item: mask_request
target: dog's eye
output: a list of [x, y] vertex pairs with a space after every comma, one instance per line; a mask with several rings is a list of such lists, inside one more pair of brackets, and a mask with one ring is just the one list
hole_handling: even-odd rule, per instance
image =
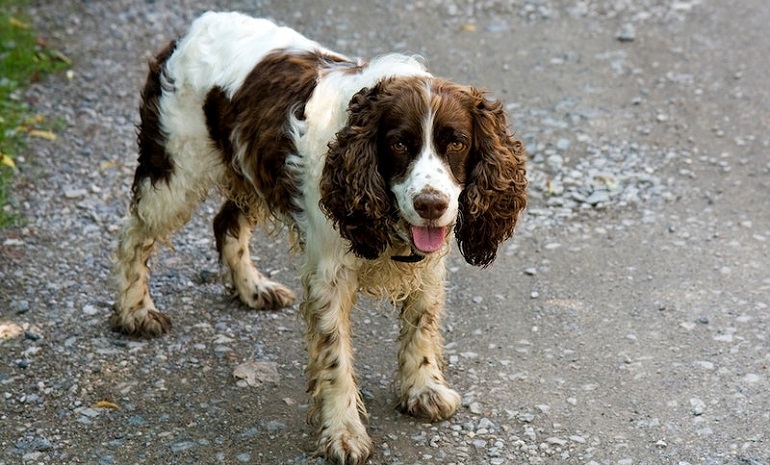
[[453, 141], [449, 143], [448, 148], [450, 151], [454, 151], [457, 152], [461, 151], [465, 148], [465, 144], [463, 142], [459, 141]]
[[407, 152], [408, 151], [407, 147], [404, 143], [400, 141], [397, 141], [392, 143], [390, 147], [392, 151], [399, 154], [403, 154]]

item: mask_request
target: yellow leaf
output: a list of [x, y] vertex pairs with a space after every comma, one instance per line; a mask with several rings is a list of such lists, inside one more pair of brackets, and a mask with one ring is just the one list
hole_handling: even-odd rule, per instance
[[100, 169], [103, 170], [108, 169], [116, 165], [116, 161], [112, 160], [114, 161], [110, 161], [102, 162], [100, 165]]
[[46, 118], [46, 116], [41, 114], [37, 114], [24, 120], [23, 124], [25, 125], [38, 124], [43, 122]]
[[57, 136], [52, 132], [51, 131], [39, 130], [32, 130], [28, 132], [30, 136], [44, 139], [49, 140], [51, 141], [56, 140]]
[[10, 25], [21, 29], [29, 29], [29, 25], [13, 17], [10, 17], [9, 20]]
[[5, 154], [0, 153], [0, 165], [9, 166], [7, 167], [13, 168], [15, 167], [15, 163], [11, 157]]
[[67, 56], [63, 53], [57, 50], [55, 50], [51, 53], [53, 53], [54, 57], [66, 64], [70, 65], [72, 64], [72, 60]]
[[118, 409], [119, 405], [107, 400], [101, 400], [92, 405], [96, 408], [101, 408]]

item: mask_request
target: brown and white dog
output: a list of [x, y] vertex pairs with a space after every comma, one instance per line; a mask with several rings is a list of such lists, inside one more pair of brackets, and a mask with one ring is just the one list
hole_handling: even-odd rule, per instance
[[526, 206], [525, 148], [510, 132], [501, 102], [488, 99], [483, 91], [434, 77], [413, 57], [391, 54], [367, 62], [355, 61], [327, 49], [288, 28], [235, 13], [207, 13], [195, 21], [186, 35], [166, 48], [153, 60], [142, 96], [138, 166], [133, 183], [130, 210], [120, 234], [116, 268], [118, 293], [110, 323], [114, 330], [138, 336], [158, 336], [171, 328], [170, 318], [157, 310], [148, 292], [148, 262], [157, 242], [164, 244], [215, 186], [228, 198], [213, 222], [217, 248], [241, 300], [250, 307], [275, 309], [295, 304], [294, 291], [263, 276], [253, 265], [248, 248], [254, 225], [269, 220], [288, 226], [304, 256], [302, 278], [305, 294], [299, 309], [307, 324], [308, 387], [313, 399], [313, 416], [319, 423], [319, 452], [337, 463], [362, 464], [370, 455], [373, 447], [360, 417], [366, 413], [354, 376], [350, 315], [358, 292], [389, 297], [401, 306], [402, 326], [398, 356], [401, 411], [432, 420], [448, 418], [457, 410], [461, 398], [445, 381], [440, 321], [445, 301], [445, 259], [453, 231], [465, 260], [474, 265], [487, 266], [495, 259], [498, 245], [513, 234], [519, 212]]

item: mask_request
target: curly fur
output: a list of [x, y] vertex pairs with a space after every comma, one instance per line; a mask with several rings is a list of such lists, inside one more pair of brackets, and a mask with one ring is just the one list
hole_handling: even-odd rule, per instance
[[474, 137], [472, 157], [472, 167], [468, 181], [460, 197], [461, 210], [455, 230], [456, 239], [461, 252], [469, 264], [486, 267], [495, 260], [498, 246], [513, 235], [519, 214], [526, 207], [526, 156], [524, 144], [509, 133], [507, 118], [500, 101], [488, 100], [482, 91], [474, 90], [473, 95], [476, 100], [474, 118]]
[[320, 182], [321, 198], [320, 206], [334, 223], [342, 236], [349, 241], [351, 251], [362, 258], [375, 259], [385, 250], [390, 243], [394, 219], [393, 203], [384, 178], [378, 169], [371, 169], [379, 165], [377, 137], [379, 118], [378, 102], [383, 82], [370, 89], [365, 88], [353, 96], [348, 108], [349, 120], [345, 128], [337, 134], [335, 139], [330, 145]]

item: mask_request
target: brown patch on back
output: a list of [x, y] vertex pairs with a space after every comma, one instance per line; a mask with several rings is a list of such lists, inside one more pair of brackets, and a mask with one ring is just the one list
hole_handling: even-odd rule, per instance
[[145, 85], [141, 93], [140, 115], [141, 121], [138, 128], [139, 164], [135, 173], [132, 189], [135, 204], [138, 200], [137, 196], [140, 183], [146, 178], [149, 177], [153, 186], [162, 181], [166, 183], [174, 171], [174, 166], [169, 155], [165, 149], [166, 138], [160, 127], [160, 112], [159, 103], [163, 90], [172, 90], [163, 88], [162, 76], [166, 62], [176, 48], [176, 41], [171, 41], [149, 64], [149, 71]]
[[251, 180], [254, 188], [262, 194], [270, 210], [285, 213], [296, 211], [297, 207], [291, 201], [298, 196], [298, 186], [285, 167], [286, 156], [297, 151], [287, 131], [289, 114], [303, 120], [305, 106], [314, 91], [319, 71], [325, 68], [347, 63], [340, 58], [317, 52], [290, 52], [282, 50], [270, 54], [257, 64], [230, 100], [220, 88], [213, 88], [207, 96], [204, 108], [210, 136], [220, 150], [226, 166], [231, 166], [237, 153], [244, 151], [239, 168], [243, 176]]

